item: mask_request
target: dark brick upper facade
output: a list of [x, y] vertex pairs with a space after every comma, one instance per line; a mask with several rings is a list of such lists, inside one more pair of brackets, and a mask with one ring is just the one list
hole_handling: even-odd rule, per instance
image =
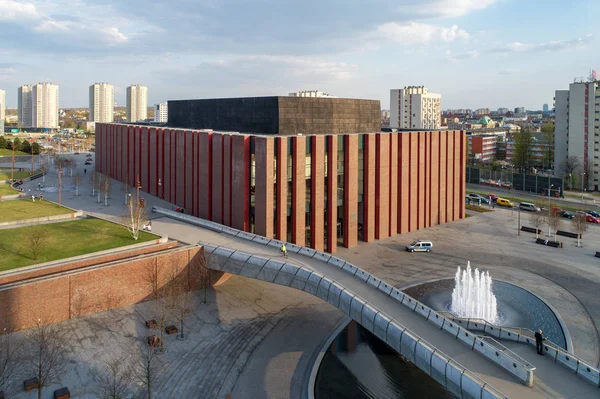
[[324, 134], [369, 133], [380, 131], [380, 102], [374, 100], [328, 98], [280, 97], [251, 97], [247, 98], [236, 98], [168, 101], [169, 117], [168, 126], [173, 127], [195, 129], [210, 129], [224, 131], [234, 131], [246, 133], [293, 135], [300, 134]]

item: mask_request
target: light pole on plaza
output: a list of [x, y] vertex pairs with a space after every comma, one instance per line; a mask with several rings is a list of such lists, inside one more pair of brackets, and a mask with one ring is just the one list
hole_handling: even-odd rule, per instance
[[[551, 184], [548, 189], [548, 221], [552, 220], [551, 219], [551, 211], [552, 213], [551, 204], [551, 190], [553, 186], [553, 184]], [[551, 227], [549, 222], [549, 231], [548, 236], [551, 236]]]
[[584, 180], [586, 173], [584, 172], [582, 172], [581, 175], [582, 176], [581, 181], [581, 188], [582, 202], [584, 202]]
[[141, 186], [139, 175], [138, 174], [136, 185], [136, 200], [139, 205], [139, 192], [142, 187]]

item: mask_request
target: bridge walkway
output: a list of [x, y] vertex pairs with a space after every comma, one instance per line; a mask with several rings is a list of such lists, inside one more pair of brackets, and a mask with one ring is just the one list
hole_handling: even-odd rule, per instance
[[507, 346], [535, 367], [534, 378], [534, 386], [530, 388], [524, 385], [514, 376], [471, 349], [471, 348], [412, 311], [378, 289], [338, 267], [307, 256], [288, 252], [288, 259], [284, 259], [277, 248], [256, 243], [224, 233], [205, 229], [169, 219], [158, 218], [153, 220], [153, 230], [188, 243], [202, 242], [248, 253], [267, 258], [271, 258], [307, 268], [328, 277], [347, 288], [414, 333], [459, 363], [510, 398], [529, 398], [533, 399], [552, 398], [600, 398], [600, 390], [546, 356], [538, 356], [530, 346], [518, 344], [506, 343]]

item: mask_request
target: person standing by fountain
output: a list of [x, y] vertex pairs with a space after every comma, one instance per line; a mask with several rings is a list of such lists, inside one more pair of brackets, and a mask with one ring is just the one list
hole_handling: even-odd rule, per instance
[[535, 333], [536, 345], [536, 350], [539, 355], [543, 355], [543, 341], [547, 340], [544, 338], [542, 334], [542, 330], [540, 329]]

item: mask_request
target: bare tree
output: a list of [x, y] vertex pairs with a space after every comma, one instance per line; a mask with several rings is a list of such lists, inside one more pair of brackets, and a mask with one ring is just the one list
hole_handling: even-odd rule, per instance
[[210, 286], [211, 282], [211, 277], [210, 270], [208, 266], [210, 262], [210, 255], [206, 256], [203, 252], [197, 254], [190, 262], [190, 269], [192, 275], [198, 283], [199, 287], [203, 292], [203, 303], [207, 303], [207, 291]]
[[193, 299], [193, 295], [186, 275], [178, 275], [174, 269], [169, 279], [170, 289], [171, 307], [173, 308], [174, 314], [178, 321], [179, 321], [180, 327], [178, 339], [183, 340], [187, 338], [184, 328], [187, 314], [193, 310], [192, 303]]
[[26, 365], [27, 371], [36, 376], [38, 380], [38, 399], [42, 398], [43, 389], [58, 381], [59, 377], [63, 373], [68, 362], [65, 353], [67, 346], [64, 336], [64, 332], [60, 330], [56, 324], [44, 324], [38, 318], [36, 327], [27, 333], [27, 339], [28, 343], [33, 349]]
[[588, 227], [587, 222], [586, 215], [583, 213], [576, 213], [574, 218], [572, 220], [573, 225], [578, 236], [577, 246], [581, 248], [581, 238], [584, 232], [586, 232]]
[[97, 179], [97, 172], [92, 172], [89, 181], [91, 185], [92, 191], [91, 195], [94, 196], [98, 184]]
[[142, 349], [141, 356], [134, 366], [133, 371], [133, 376], [139, 383], [143, 384], [146, 390], [146, 396], [148, 399], [152, 399], [152, 395], [153, 385], [162, 367], [162, 363], [155, 351], [153, 347], [148, 345]]
[[140, 231], [143, 227], [146, 220], [146, 211], [144, 205], [133, 199], [128, 200], [128, 210], [127, 214], [121, 217], [121, 222], [127, 229], [134, 240], [138, 240]]
[[26, 235], [26, 242], [27, 248], [31, 254], [33, 259], [37, 260], [44, 250], [46, 249], [51, 238], [48, 229], [43, 226], [39, 225], [32, 225], [34, 226], [27, 227], [25, 231]]
[[70, 170], [70, 176], [73, 177], [73, 169], [76, 167], [77, 163], [75, 159], [71, 158], [70, 158], [66, 161], [68, 161], [68, 166]]
[[104, 368], [96, 373], [98, 376], [98, 382], [96, 392], [97, 396], [102, 399], [120, 399], [125, 398], [129, 390], [129, 386], [132, 380], [132, 371], [128, 362], [128, 356], [124, 356], [120, 357], [111, 357], [105, 364]]
[[124, 193], [125, 200], [124, 204], [127, 205], [130, 197], [129, 194], [130, 194], [129, 177], [128, 173], [126, 171], [125, 175], [125, 179], [124, 177], [122, 189]]
[[560, 226], [562, 218], [562, 215], [559, 209], [555, 208], [551, 208], [548, 214], [548, 218], [547, 222], [551, 231], [554, 235], [554, 241], [556, 241], [556, 238], [557, 232]]
[[103, 175], [99, 172], [95, 172], [96, 177], [95, 177], [97, 189], [97, 203], [100, 203], [101, 201], [102, 187], [103, 179]]
[[112, 180], [108, 174], [106, 175], [105, 175], [102, 181], [102, 190], [104, 197], [104, 206], [108, 206], [108, 200], [112, 187]]
[[[575, 156], [568, 156], [565, 161], [562, 162], [561, 166], [560, 166], [563, 173], [563, 176], [570, 176], [575, 173], [575, 172], [581, 168], [581, 162], [579, 157]], [[569, 178], [569, 184], [571, 183]], [[572, 187], [568, 188], [572, 189]]]
[[539, 230], [540, 228], [543, 224], [545, 219], [541, 212], [535, 212], [530, 215], [530, 221], [536, 230], [536, 239], [539, 238]]
[[55, 155], [54, 162], [55, 168], [57, 169], [58, 179], [58, 204], [60, 208], [61, 206], [62, 194], [62, 176], [64, 172], [68, 165], [68, 160], [64, 158], [56, 156]]
[[9, 393], [12, 387], [12, 382], [18, 371], [18, 345], [5, 328], [3, 332], [0, 332], [0, 392], [4, 392], [5, 396], [10, 396]]
[[82, 179], [80, 174], [78, 173], [76, 173], [73, 177], [73, 182], [76, 188], [76, 196], [79, 196], [79, 186], [81, 182]]

